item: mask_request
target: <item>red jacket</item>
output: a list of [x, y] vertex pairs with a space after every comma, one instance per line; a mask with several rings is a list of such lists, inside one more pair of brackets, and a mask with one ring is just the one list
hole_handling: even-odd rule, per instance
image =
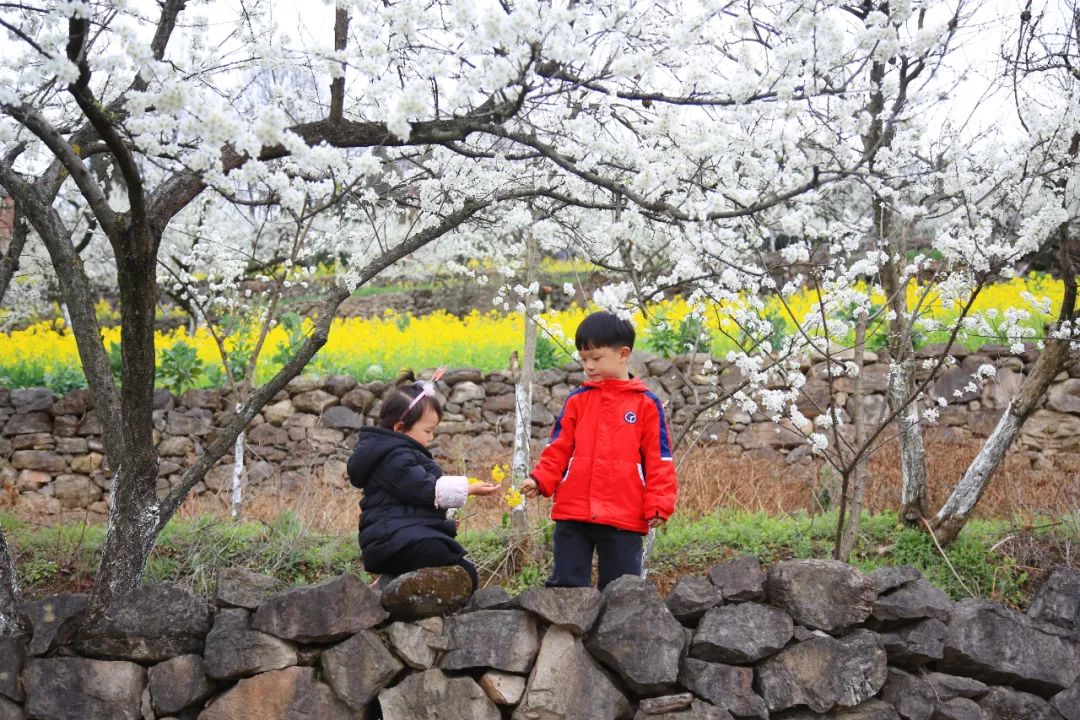
[[575, 520], [612, 526], [640, 533], [648, 532], [647, 519], [658, 516], [665, 520], [673, 513], [677, 487], [669, 431], [660, 400], [642, 381], [633, 378], [628, 380], [608, 379], [586, 382], [570, 394], [552, 431], [550, 439], [532, 473], [541, 495], [555, 497], [551, 517], [556, 520]]

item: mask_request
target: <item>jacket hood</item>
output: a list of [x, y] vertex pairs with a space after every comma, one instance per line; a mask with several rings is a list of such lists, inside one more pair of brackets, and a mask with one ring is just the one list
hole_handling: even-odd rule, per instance
[[641, 380], [633, 376], [628, 379], [624, 380], [613, 378], [606, 378], [597, 381], [587, 380], [581, 384], [584, 387], [589, 387], [618, 392], [649, 392], [650, 388]]
[[367, 483], [383, 458], [392, 451], [399, 448], [407, 448], [419, 451], [431, 457], [430, 452], [422, 445], [408, 436], [392, 430], [376, 427], [365, 427], [360, 429], [357, 443], [348, 463], [348, 472], [351, 484], [362, 489]]

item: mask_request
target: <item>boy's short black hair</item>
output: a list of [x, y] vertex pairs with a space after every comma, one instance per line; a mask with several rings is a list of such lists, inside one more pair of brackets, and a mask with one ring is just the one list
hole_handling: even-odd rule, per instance
[[617, 349], [623, 347], [633, 348], [636, 336], [633, 325], [627, 320], [613, 313], [605, 311], [601, 311], [590, 314], [582, 321], [576, 330], [575, 343], [577, 350], [595, 349], [608, 347]]

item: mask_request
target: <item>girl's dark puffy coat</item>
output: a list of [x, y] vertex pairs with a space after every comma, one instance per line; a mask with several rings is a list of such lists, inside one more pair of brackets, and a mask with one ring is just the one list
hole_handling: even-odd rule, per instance
[[361, 428], [356, 447], [348, 463], [349, 481], [365, 493], [360, 501], [359, 541], [365, 567], [369, 571], [378, 572], [383, 563], [406, 546], [419, 540], [432, 538], [448, 540], [456, 536], [456, 523], [446, 518], [446, 511], [435, 508], [435, 484], [444, 473], [424, 446], [404, 434], [377, 427]]

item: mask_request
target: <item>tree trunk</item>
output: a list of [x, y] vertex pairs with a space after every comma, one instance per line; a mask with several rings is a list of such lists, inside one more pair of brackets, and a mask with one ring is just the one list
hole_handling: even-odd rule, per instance
[[[939, 543], [948, 544], [954, 541], [970, 517], [989, 483], [991, 475], [1001, 462], [1026, 420], [1034, 411], [1055, 377], [1066, 367], [1072, 341], [1076, 337], [1071, 325], [1075, 324], [1077, 291], [1077, 273], [1072, 261], [1071, 242], [1068, 223], [1063, 223], [1057, 230], [1059, 241], [1059, 260], [1064, 286], [1062, 303], [1054, 329], [1068, 327], [1073, 334], [1066, 338], [1048, 338], [1030, 374], [1024, 380], [1018, 392], [1010, 401], [991, 434], [958, 482], [949, 498], [934, 517], [933, 524]], [[1080, 144], [1080, 134], [1073, 138], [1072, 155], [1075, 159]]]
[[0, 259], [0, 302], [2, 302], [11, 281], [18, 269], [21, 256], [28, 234], [28, 224], [22, 217], [17, 205], [14, 210], [12, 228], [12, 233], [7, 251]]
[[231, 509], [230, 515], [234, 520], [238, 518], [243, 496], [244, 453], [246, 440], [246, 431], [241, 431], [237, 436], [234, 448], [234, 458], [231, 487], [231, 499], [230, 503]]
[[865, 453], [858, 454], [866, 443], [867, 434], [865, 418], [863, 372], [865, 361], [865, 346], [867, 323], [867, 315], [863, 313], [856, 319], [855, 354], [854, 361], [858, 370], [855, 380], [852, 397], [852, 421], [855, 433], [855, 466], [849, 469], [851, 481], [848, 485], [848, 491], [842, 500], [842, 504], [846, 509], [846, 522], [842, 511], [838, 527], [838, 534], [834, 557], [844, 562], [848, 561], [853, 550], [858, 531], [861, 513], [864, 501], [867, 478], [867, 458]]
[[[895, 215], [886, 198], [874, 191], [871, 201], [874, 241], [887, 255], [880, 272], [883, 287], [889, 303], [888, 342], [891, 364], [887, 396], [892, 410], [897, 413], [901, 454], [902, 493], [900, 514], [903, 521], [914, 524], [927, 514], [925, 453], [918, 406], [913, 400], [915, 384], [914, 354], [906, 293], [906, 280], [900, 276], [905, 263], [906, 240], [901, 228], [896, 227]], [[886, 61], [876, 60], [870, 68], [871, 93], [868, 108], [872, 121], [862, 139], [865, 152], [875, 157], [878, 150], [890, 147], [895, 135], [895, 126], [886, 122], [886, 102], [883, 88], [886, 72]], [[904, 103], [907, 91], [902, 89], [892, 107], [896, 114]], [[907, 77], [901, 76], [901, 85], [906, 85]], [[870, 164], [872, 171], [875, 164], [872, 158]]]
[[1055, 376], [1065, 367], [1070, 340], [1048, 340], [1030, 375], [1025, 378], [1018, 393], [1009, 403], [992, 432], [955, 487], [949, 498], [934, 517], [933, 524], [939, 542], [946, 545], [954, 541], [970, 517], [989, 483], [990, 477], [1019, 433], [1023, 424], [1034, 410]]
[[151, 475], [144, 471], [140, 474], [136, 467], [117, 467], [113, 474], [110, 489], [111, 494], [108, 523], [99, 566], [90, 602], [89, 618], [93, 620], [102, 617], [113, 598], [131, 592], [139, 585], [146, 564], [161, 529], [160, 507], [156, 498], [156, 485], [157, 475], [155, 462]]
[[21, 634], [26, 630], [24, 622], [14, 609], [21, 598], [15, 569], [14, 560], [10, 552], [2, 527], [0, 527], [0, 638], [8, 636]]
[[[527, 475], [531, 458], [531, 428], [533, 396], [532, 387], [536, 359], [537, 327], [532, 306], [537, 294], [531, 291], [532, 285], [538, 281], [539, 252], [538, 241], [532, 233], [528, 233], [526, 239], [525, 286], [531, 290], [523, 300], [525, 304], [524, 321], [524, 345], [519, 374], [516, 379], [515, 395], [514, 446], [511, 468], [513, 489], [519, 489]], [[528, 554], [528, 529], [524, 502], [510, 513], [513, 546], [519, 550], [521, 559]]]

